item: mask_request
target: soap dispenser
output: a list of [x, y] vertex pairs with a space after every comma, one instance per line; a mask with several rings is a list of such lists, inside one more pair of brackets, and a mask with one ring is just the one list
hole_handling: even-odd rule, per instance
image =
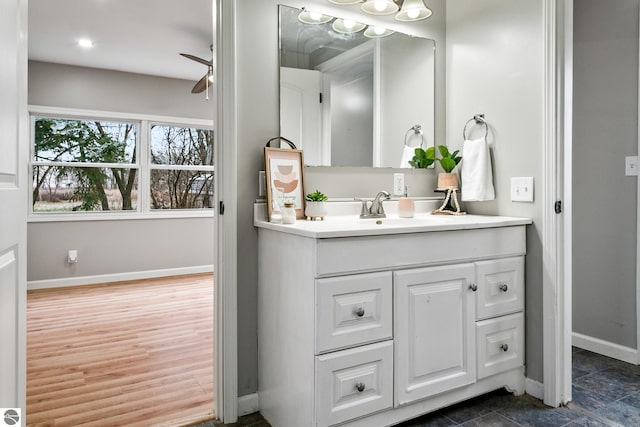
[[405, 192], [404, 197], [400, 198], [398, 204], [398, 216], [402, 218], [413, 218], [415, 211], [415, 205], [414, 200], [408, 197], [408, 189], [405, 185]]

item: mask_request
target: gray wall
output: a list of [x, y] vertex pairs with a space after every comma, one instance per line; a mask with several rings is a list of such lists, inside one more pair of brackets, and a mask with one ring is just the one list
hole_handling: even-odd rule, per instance
[[[483, 0], [436, 0], [429, 2], [434, 16], [411, 27], [436, 41], [436, 142], [452, 144], [460, 146], [462, 126], [474, 113], [485, 112], [493, 130], [497, 201], [466, 205], [469, 212], [533, 217], [535, 224], [529, 227], [527, 249], [527, 376], [542, 382], [542, 270], [540, 234], [541, 201], [531, 204], [509, 202], [509, 180], [511, 176], [532, 176], [541, 184], [543, 63], [542, 44], [542, 1]], [[256, 174], [263, 168], [262, 147], [268, 139], [278, 134], [277, 0], [244, 0], [237, 2], [237, 20], [238, 114], [238, 141], [240, 155], [238, 159], [238, 257], [242, 262], [238, 272], [239, 337], [239, 396], [257, 390], [257, 341], [256, 337], [257, 269], [257, 234], [252, 225], [252, 202], [257, 197]], [[331, 197], [371, 196], [381, 189], [391, 190], [393, 169], [335, 168], [305, 168], [305, 188], [318, 188]], [[403, 169], [413, 196], [432, 196], [435, 185], [435, 172]], [[286, 4], [299, 7], [313, 4], [327, 11], [333, 8], [342, 11], [350, 8], [338, 8], [320, 0], [302, 1], [289, 0]], [[447, 100], [445, 121], [445, 86]], [[445, 7], [447, 16], [445, 35]]]
[[576, 0], [574, 4], [574, 61], [573, 154], [573, 331], [585, 335], [636, 349], [636, 253], [637, 177], [625, 177], [625, 156], [637, 154], [638, 110], [638, 0], [619, 0], [612, 2], [593, 0]]
[[[141, 219], [127, 220], [30, 222], [28, 228], [27, 280], [31, 281], [100, 275], [212, 265], [214, 261], [214, 218]], [[205, 102], [204, 97], [189, 94], [194, 82], [38, 62], [29, 62], [29, 104], [37, 105], [192, 118], [213, 120], [213, 101]], [[79, 249], [79, 262], [72, 266], [65, 263], [68, 249]]]
[[[462, 130], [466, 122], [476, 113], [484, 113], [490, 128], [488, 140], [491, 144], [496, 201], [466, 203], [466, 210], [475, 213], [531, 217], [535, 223], [528, 227], [526, 267], [526, 376], [542, 383], [543, 378], [542, 329], [542, 251], [541, 242], [542, 224], [541, 191], [535, 189], [535, 185], [542, 187], [542, 154], [543, 36], [541, 0], [514, 1], [510, 0], [447, 0], [447, 145], [456, 148], [462, 148]], [[529, 176], [534, 177], [534, 203], [510, 202], [510, 178], [514, 176]]]

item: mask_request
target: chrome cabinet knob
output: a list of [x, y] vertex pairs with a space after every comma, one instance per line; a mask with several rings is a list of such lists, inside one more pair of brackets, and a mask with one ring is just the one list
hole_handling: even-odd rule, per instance
[[504, 283], [500, 285], [499, 288], [502, 292], [507, 292], [508, 290], [508, 285], [505, 283]]
[[355, 311], [356, 316], [361, 317], [363, 317], [365, 313], [365, 311], [363, 307], [357, 307]]
[[469, 289], [474, 292], [476, 292], [478, 288], [476, 284], [475, 283], [471, 283], [469, 286]]
[[510, 349], [509, 348], [508, 344], [504, 343], [500, 345], [500, 349], [505, 352], [506, 352]]
[[358, 392], [363, 392], [365, 389], [365, 384], [361, 382], [359, 382], [355, 384], [355, 386]]

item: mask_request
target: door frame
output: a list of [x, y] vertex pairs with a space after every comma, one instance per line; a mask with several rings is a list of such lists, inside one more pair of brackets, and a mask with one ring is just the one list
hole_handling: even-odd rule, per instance
[[237, 181], [236, 177], [237, 165], [237, 95], [235, 45], [236, 41], [235, 30], [236, 8], [236, 0], [213, 0], [216, 30], [214, 43], [216, 47], [216, 85], [214, 85], [216, 104], [217, 153], [215, 162], [216, 178], [216, 197], [218, 213], [215, 226], [216, 246], [216, 282], [215, 291], [216, 319], [215, 356], [216, 414], [220, 420], [227, 424], [236, 422], [238, 415], [238, 368], [237, 345]]
[[[542, 158], [543, 164], [543, 223], [542, 227], [543, 257], [543, 367], [544, 404], [556, 407], [571, 401], [571, 213], [571, 154], [572, 30], [573, 0], [543, 0], [544, 71], [543, 122], [544, 137]], [[562, 214], [556, 213], [556, 204], [560, 200], [562, 204]]]

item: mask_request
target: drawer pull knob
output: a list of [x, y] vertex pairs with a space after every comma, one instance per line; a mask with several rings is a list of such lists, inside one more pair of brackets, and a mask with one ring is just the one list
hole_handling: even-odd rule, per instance
[[359, 382], [355, 384], [355, 386], [358, 392], [363, 392], [365, 389], [365, 384], [361, 382]]
[[499, 288], [502, 292], [507, 292], [508, 290], [508, 285], [504, 283], [500, 285]]
[[474, 292], [476, 292], [478, 288], [476, 284], [474, 283], [473, 283], [469, 285], [469, 289]]
[[506, 352], [510, 349], [509, 348], [508, 344], [504, 343], [500, 345], [500, 349], [505, 352]]
[[361, 317], [363, 317], [365, 313], [365, 311], [363, 307], [357, 307], [355, 311], [356, 316]]

